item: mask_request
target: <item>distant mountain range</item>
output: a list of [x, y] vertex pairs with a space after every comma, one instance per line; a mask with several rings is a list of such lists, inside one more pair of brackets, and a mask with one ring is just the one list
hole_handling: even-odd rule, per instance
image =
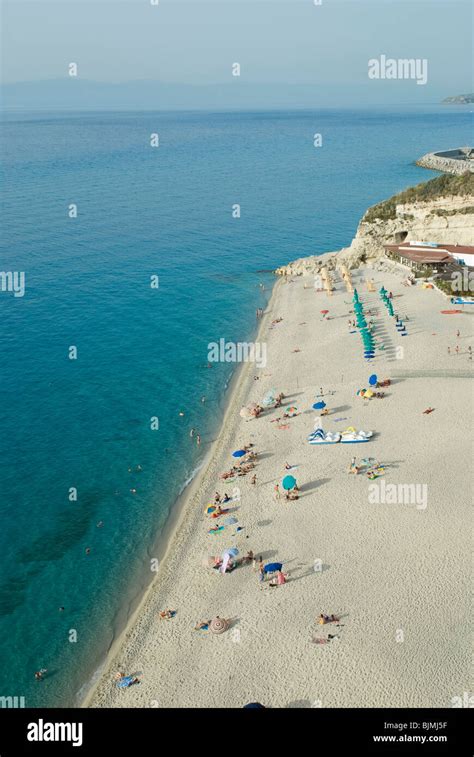
[[415, 85], [413, 81], [392, 81], [393, 86], [378, 86], [382, 82], [336, 83], [329, 87], [325, 84], [253, 83], [237, 77], [229, 82], [205, 85], [195, 85], [147, 80], [113, 83], [68, 77], [62, 79], [31, 81], [4, 84], [1, 93], [2, 107], [6, 109], [51, 111], [61, 110], [220, 110], [307, 109], [397, 105], [401, 103], [411, 104], [436, 103], [442, 98], [438, 87], [430, 84], [421, 88]]
[[473, 93], [469, 94], [463, 94], [446, 98], [441, 102], [445, 103], [458, 104], [463, 104], [474, 103], [474, 94]]

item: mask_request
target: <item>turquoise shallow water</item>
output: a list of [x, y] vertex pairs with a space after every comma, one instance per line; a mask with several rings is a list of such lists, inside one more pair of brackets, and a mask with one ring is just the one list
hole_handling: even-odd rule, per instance
[[[223, 338], [236, 341], [250, 338], [255, 330], [255, 308], [264, 306], [274, 278], [267, 271], [298, 257], [347, 246], [366, 207], [406, 187], [436, 175], [413, 166], [413, 159], [430, 150], [470, 143], [470, 116], [467, 110], [434, 108], [393, 112], [333, 111], [281, 113], [155, 113], [9, 114], [2, 124], [3, 177], [1, 269], [26, 272], [26, 296], [20, 299], [1, 292], [0, 517], [0, 695], [25, 696], [29, 706], [71, 704], [104, 655], [149, 574], [150, 548], [183, 484], [193, 475], [218, 427], [233, 366], [223, 363], [206, 369], [208, 343]], [[190, 426], [200, 429], [204, 443], [200, 449], [188, 438]], [[49, 676], [42, 684], [34, 681], [34, 670], [48, 668]], [[68, 204], [78, 203], [78, 219], [67, 218]], [[149, 135], [160, 134], [160, 148], [149, 148]], [[317, 132], [323, 134], [323, 147], [315, 150], [312, 137]], [[150, 416], [159, 416], [159, 431], [150, 431]], [[241, 219], [232, 219], [231, 206], [241, 204]], [[68, 360], [69, 345], [78, 347], [78, 360]], [[70, 486], [78, 488], [78, 502], [68, 500]], [[159, 275], [159, 290], [150, 289], [149, 278]], [[77, 631], [77, 642], [69, 641], [70, 629]]]

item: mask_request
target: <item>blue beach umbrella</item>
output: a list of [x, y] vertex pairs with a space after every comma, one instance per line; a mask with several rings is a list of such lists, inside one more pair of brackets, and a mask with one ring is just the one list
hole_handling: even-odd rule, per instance
[[326, 407], [326, 403], [323, 401], [319, 401], [314, 404], [313, 404], [312, 408], [316, 410], [323, 409]]
[[266, 573], [270, 573], [278, 571], [282, 569], [282, 564], [280, 563], [270, 563], [264, 566], [264, 572]]
[[235, 458], [239, 458], [247, 454], [245, 450], [241, 449], [233, 452], [232, 455]]
[[289, 475], [288, 475], [283, 478], [282, 485], [285, 490], [290, 490], [294, 488], [296, 484], [296, 480], [293, 476]]
[[371, 386], [375, 386], [377, 383], [377, 376], [376, 374], [372, 374], [369, 378], [369, 383]]

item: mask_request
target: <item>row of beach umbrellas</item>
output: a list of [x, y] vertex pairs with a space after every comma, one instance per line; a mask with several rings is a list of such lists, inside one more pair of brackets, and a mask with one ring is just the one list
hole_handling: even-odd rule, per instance
[[359, 332], [362, 338], [364, 349], [364, 356], [366, 359], [370, 359], [374, 357], [374, 341], [367, 324], [364, 314], [363, 304], [360, 301], [357, 289], [354, 289], [353, 300], [353, 305], [356, 316], [356, 324], [359, 330]]
[[394, 315], [393, 305], [391, 300], [388, 296], [387, 292], [384, 287], [383, 285], [379, 291], [379, 293], [382, 301], [385, 305], [387, 308], [389, 315], [392, 316]]

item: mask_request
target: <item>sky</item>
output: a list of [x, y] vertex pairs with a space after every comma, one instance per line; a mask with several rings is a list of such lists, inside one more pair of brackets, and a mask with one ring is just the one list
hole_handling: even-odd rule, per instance
[[[2, 0], [2, 79], [4, 84], [65, 79], [69, 62], [77, 62], [79, 79], [119, 85], [137, 80], [201, 87], [236, 84], [231, 64], [240, 62], [241, 74], [237, 82], [243, 88], [271, 85], [273, 92], [281, 86], [280, 100], [292, 86], [315, 87], [330, 101], [334, 93], [347, 100], [401, 98], [436, 101], [450, 95], [472, 91], [472, 5], [466, 0], [321, 0], [321, 6], [311, 0], [197, 0], [152, 0]], [[428, 59], [429, 82], [424, 88], [413, 81], [370, 81], [367, 74], [368, 60], [384, 54], [388, 57]]]

